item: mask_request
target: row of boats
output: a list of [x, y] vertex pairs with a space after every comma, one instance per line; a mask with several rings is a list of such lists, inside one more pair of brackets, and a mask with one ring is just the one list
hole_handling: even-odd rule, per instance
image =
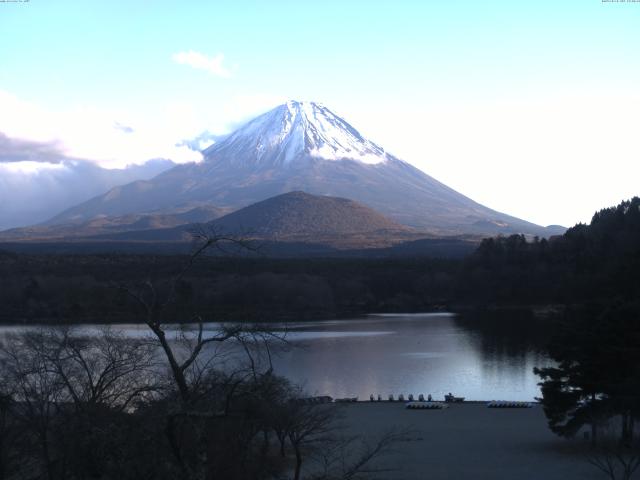
[[[487, 408], [531, 408], [535, 405], [530, 402], [514, 401], [492, 401], [487, 403]], [[419, 402], [409, 402], [405, 405], [407, 409], [442, 409], [448, 407], [447, 403], [439, 402]]]
[[[450, 393], [444, 396], [444, 402], [449, 403], [463, 402], [465, 399], [465, 397], [456, 397]], [[416, 401], [413, 394], [409, 394], [405, 400], [404, 394], [400, 394], [397, 399], [398, 402], [406, 402], [404, 401], [412, 402]], [[426, 399], [422, 393], [418, 397], [417, 402], [434, 402], [433, 397], [429, 394]], [[381, 396], [378, 394], [376, 398], [372, 393], [370, 396], [370, 401], [372, 402], [379, 401], [377, 402], [383, 401]], [[396, 400], [393, 394], [390, 394], [387, 401], [392, 402], [396, 401]]]
[[[447, 404], [464, 402], [465, 397], [456, 397], [451, 394], [444, 395], [444, 402], [440, 401], [434, 401], [430, 394], [426, 398], [421, 393], [416, 400], [411, 393], [405, 400], [404, 394], [400, 394], [397, 399], [392, 394], [388, 396], [388, 402], [405, 402], [408, 409], [439, 409], [446, 408]], [[334, 402], [339, 403], [353, 403], [358, 402], [358, 397], [333, 398], [329, 396], [319, 396], [296, 400], [300, 403], [330, 403]], [[498, 401], [494, 400], [486, 403], [487, 408], [532, 408], [535, 404], [531, 402], [517, 401]], [[370, 402], [381, 402], [383, 401], [380, 395], [376, 397], [372, 394], [370, 397]]]

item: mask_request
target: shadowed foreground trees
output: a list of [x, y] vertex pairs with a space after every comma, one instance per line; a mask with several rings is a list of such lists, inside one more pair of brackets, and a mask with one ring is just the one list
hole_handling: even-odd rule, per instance
[[551, 430], [562, 436], [573, 436], [585, 425], [591, 425], [592, 441], [596, 442], [598, 425], [613, 417], [620, 418], [620, 442], [629, 443], [633, 440], [635, 421], [640, 415], [640, 307], [637, 303], [607, 308], [602, 314], [582, 309], [574, 314], [570, 314], [563, 331], [550, 347], [551, 356], [558, 364], [554, 367], [534, 370], [541, 378], [542, 402]]
[[621, 443], [612, 425], [608, 424], [601, 431], [599, 440], [592, 450], [587, 454], [587, 461], [606, 476], [609, 480], [631, 480], [634, 474], [640, 467], [640, 438], [632, 438], [627, 442]]
[[97, 474], [104, 463], [112, 463], [109, 456], [127, 443], [121, 421], [137, 402], [141, 401], [155, 389], [154, 381], [150, 379], [152, 351], [146, 342], [124, 339], [110, 331], [104, 331], [96, 338], [91, 340], [72, 334], [67, 330], [46, 330], [3, 338], [0, 350], [0, 368], [2, 372], [2, 390], [11, 403], [5, 413], [8, 427], [20, 432], [19, 438], [5, 445], [2, 454], [14, 460], [6, 468], [12, 470], [43, 472], [45, 478], [82, 478]]
[[[207, 329], [199, 315], [190, 315], [191, 324], [175, 326], [171, 311], [183, 278], [196, 259], [211, 247], [221, 248], [227, 243], [238, 245], [235, 240], [205, 235], [182, 271], [162, 284], [149, 280], [117, 286], [140, 306], [139, 315], [149, 329], [148, 335], [129, 339], [108, 329], [97, 332], [54, 328], [0, 338], [0, 415], [0, 478], [67, 479], [183, 479], [188, 480], [233, 479], [301, 478], [302, 464], [313, 459], [314, 451], [336, 441], [325, 433], [336, 430], [335, 405], [307, 405], [301, 401], [299, 391], [274, 374], [271, 359], [273, 347], [284, 341], [267, 330], [246, 324], [220, 325]], [[367, 457], [344, 455], [343, 472], [325, 475], [321, 478], [354, 478], [377, 456], [385, 451], [397, 438], [390, 434], [382, 437]], [[7, 440], [17, 432], [19, 438]], [[309, 471], [321, 470], [311, 465]]]
[[[612, 478], [629, 478], [640, 465], [639, 441], [635, 426], [640, 414], [640, 279], [640, 198], [636, 197], [615, 207], [602, 210], [595, 214], [590, 225], [577, 225], [558, 240], [547, 245], [527, 246], [515, 249], [525, 261], [541, 254], [563, 266], [562, 276], [566, 307], [563, 327], [550, 346], [551, 357], [558, 363], [555, 367], [534, 370], [541, 378], [542, 402], [551, 430], [561, 436], [572, 437], [585, 426], [589, 427], [593, 451], [588, 461]], [[487, 243], [484, 249], [495, 253], [500, 250]]]
[[560, 436], [573, 437], [587, 425], [590, 430], [592, 450], [588, 456], [588, 461], [612, 479], [628, 479], [640, 465], [640, 438], [634, 424], [640, 416], [640, 306], [636, 302], [602, 309], [596, 307], [592, 310], [582, 309], [578, 312], [569, 312], [563, 332], [555, 340], [551, 348], [551, 356], [557, 363], [556, 367], [534, 369], [541, 378], [542, 404], [551, 430]]
[[337, 416], [339, 405], [308, 404], [300, 397], [300, 391], [269, 370], [258, 370], [256, 357], [227, 371], [211, 368], [212, 362], [202, 362], [197, 375], [189, 376], [189, 403], [185, 404], [155, 344], [147, 339], [128, 339], [106, 329], [84, 337], [79, 331], [51, 329], [4, 337], [0, 350], [0, 369], [2, 376], [0, 405], [0, 479], [151, 479], [224, 479], [311, 478], [336, 479], [359, 478], [375, 458], [387, 451], [402, 435], [393, 432], [376, 439], [365, 448], [355, 448], [357, 440], [341, 437]]

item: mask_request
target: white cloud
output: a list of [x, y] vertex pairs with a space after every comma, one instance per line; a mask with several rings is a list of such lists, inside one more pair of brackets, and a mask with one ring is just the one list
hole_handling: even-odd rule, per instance
[[88, 105], [83, 105], [60, 111], [54, 111], [23, 100], [7, 92], [0, 91], [0, 132], [12, 138], [55, 144], [63, 156], [89, 160], [105, 168], [121, 168], [127, 165], [142, 164], [152, 158], [166, 158], [178, 163], [183, 163], [201, 160], [201, 155], [185, 146], [176, 146], [182, 139], [191, 137], [201, 132], [201, 123], [192, 106], [180, 103], [168, 103], [158, 114], [150, 113], [144, 117], [123, 109], [103, 109]]
[[[177, 163], [200, 161], [203, 156], [193, 149], [195, 139], [203, 140], [203, 133], [212, 138], [198, 144], [203, 149], [215, 138], [228, 133], [252, 118], [286, 101], [285, 97], [261, 93], [253, 94], [237, 94], [229, 97], [221, 103], [204, 103], [195, 105], [184, 101], [167, 101], [151, 111], [136, 112], [126, 108], [101, 108], [91, 105], [75, 105], [62, 110], [53, 110], [22, 99], [8, 92], [0, 90], [0, 133], [10, 138], [49, 145], [62, 157], [88, 160], [105, 168], [121, 168], [127, 165], [142, 164], [153, 158], [165, 158]], [[40, 158], [35, 158], [33, 154], [28, 160], [46, 161], [42, 152], [37, 152]]]
[[196, 51], [190, 50], [186, 52], [179, 52], [172, 55], [173, 61], [179, 64], [187, 65], [193, 68], [207, 71], [213, 75], [224, 78], [228, 78], [231, 77], [231, 71], [223, 65], [224, 57], [221, 53], [215, 56], [211, 57]]
[[[284, 98], [262, 94], [230, 96], [218, 104], [214, 102], [193, 104], [180, 101], [167, 101], [151, 111], [135, 112], [127, 108], [101, 108], [91, 105], [79, 105], [56, 110], [29, 102], [0, 89], [0, 229], [35, 223], [49, 218], [63, 209], [103, 192], [117, 184], [123, 184], [138, 178], [149, 178], [169, 166], [164, 163], [145, 162], [154, 158], [166, 158], [178, 163], [201, 160], [202, 155], [192, 148], [202, 148], [250, 118], [284, 102]], [[133, 167], [118, 171], [102, 169], [121, 169], [129, 164]]]

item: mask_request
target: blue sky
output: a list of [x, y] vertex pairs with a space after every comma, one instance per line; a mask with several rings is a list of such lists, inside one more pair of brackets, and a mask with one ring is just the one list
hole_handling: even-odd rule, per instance
[[[587, 222], [594, 211], [638, 193], [640, 109], [640, 3], [612, 3], [599, 0], [509, 1], [250, 1], [214, 2], [33, 0], [21, 3], [0, 3], [0, 132], [14, 138], [54, 143], [67, 154], [112, 167], [143, 162], [154, 156], [168, 156], [177, 161], [195, 160], [193, 153], [174, 145], [205, 130], [221, 134], [244, 120], [290, 98], [319, 101], [341, 115], [376, 143], [472, 198], [491, 207], [542, 224]], [[129, 135], [113, 125], [131, 127]]]

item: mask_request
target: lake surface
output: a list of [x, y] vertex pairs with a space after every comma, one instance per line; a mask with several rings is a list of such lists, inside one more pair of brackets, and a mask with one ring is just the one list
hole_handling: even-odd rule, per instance
[[[463, 321], [452, 314], [389, 315], [369, 315], [357, 319], [291, 323], [275, 326], [286, 332], [286, 338], [291, 347], [277, 353], [273, 360], [275, 371], [302, 385], [310, 395], [329, 395], [335, 398], [357, 396], [361, 399], [368, 399], [370, 394], [380, 395], [385, 399], [391, 394], [433, 395], [434, 399], [440, 399], [448, 392], [474, 400], [532, 400], [541, 394], [532, 367], [551, 365], [550, 360], [527, 341], [527, 328], [511, 327], [519, 334], [505, 332], [498, 326], [490, 329], [476, 328], [474, 322]], [[121, 325], [116, 327], [131, 336], [147, 335], [146, 327]], [[0, 327], [0, 334], [16, 329], [14, 327]], [[82, 327], [88, 334], [100, 327]], [[216, 324], [208, 324], [207, 329], [216, 329]]]
[[289, 325], [293, 332], [289, 339], [303, 347], [281, 354], [274, 363], [278, 372], [304, 385], [310, 393], [327, 394], [336, 397], [357, 396], [361, 399], [380, 394], [385, 400], [388, 395], [431, 394], [440, 400], [448, 392], [474, 400], [508, 399], [513, 400], [532, 400], [541, 394], [537, 385], [538, 379], [533, 373], [533, 367], [550, 365], [549, 359], [530, 345], [514, 339], [468, 328], [450, 314], [429, 314], [425, 315], [395, 315], [373, 316], [361, 319], [320, 322]]

